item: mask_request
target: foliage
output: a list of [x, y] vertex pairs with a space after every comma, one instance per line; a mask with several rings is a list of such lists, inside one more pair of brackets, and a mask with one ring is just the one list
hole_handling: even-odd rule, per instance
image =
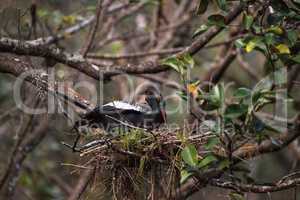
[[[77, 2], [53, 1], [38, 6], [35, 14], [33, 5], [22, 12], [17, 7], [11, 11], [4, 8], [0, 16], [13, 15], [14, 20], [4, 22], [0, 20], [0, 34], [15, 41], [26, 49], [17, 50], [18, 44], [9, 49], [1, 43], [0, 47], [1, 51], [12, 53], [16, 61], [22, 61], [23, 57], [29, 55], [28, 62], [36, 68], [46, 70], [55, 69], [61, 81], [74, 79], [71, 85], [82, 79], [89, 85], [95, 83], [85, 76], [77, 76], [74, 71], [86, 72], [89, 77], [102, 80], [102, 72], [109, 77], [104, 79], [105, 94], [99, 94], [106, 101], [132, 95], [127, 93], [124, 79], [111, 78], [124, 72], [129, 72], [127, 81], [138, 87], [141, 82], [133, 76], [141, 76], [171, 88], [161, 87], [165, 95], [173, 92], [180, 97], [167, 103], [172, 106], [180, 101], [186, 103], [187, 113], [174, 113], [181, 123], [179, 128], [162, 127], [158, 130], [150, 130], [134, 127], [124, 130], [117, 130], [117, 134], [97, 134], [99, 130], [91, 129], [79, 143], [91, 142], [100, 142], [82, 150], [79, 154], [70, 154], [56, 141], [67, 140], [68, 135], [58, 133], [70, 131], [64, 120], [55, 115], [50, 127], [51, 139], [30, 157], [29, 164], [22, 163], [29, 151], [33, 150], [40, 141], [31, 143], [23, 149], [17, 146], [33, 138], [31, 134], [20, 133], [23, 129], [32, 131], [39, 122], [35, 116], [28, 126], [17, 128], [14, 139], [5, 141], [4, 149], [13, 142], [17, 145], [12, 155], [20, 153], [22, 160], [15, 164], [17, 175], [7, 185], [18, 183], [25, 192], [32, 191], [32, 196], [47, 199], [64, 197], [70, 194], [69, 182], [73, 184], [72, 178], [67, 178], [65, 183], [56, 177], [50, 179], [69, 186], [60, 188], [46, 181], [50, 172], [46, 174], [30, 162], [39, 162], [45, 165], [50, 163], [49, 171], [53, 171], [59, 162], [82, 162], [82, 165], [69, 164], [79, 169], [92, 167], [96, 169], [95, 181], [87, 182], [102, 182], [94, 187], [97, 195], [104, 191], [112, 191], [109, 195], [116, 199], [155, 199], [156, 193], [173, 194], [175, 190], [194, 180], [201, 182], [200, 188], [210, 185], [214, 186], [215, 181], [231, 182], [236, 185], [228, 187], [233, 192], [227, 193], [229, 199], [236, 200], [244, 200], [244, 193], [238, 188], [238, 184], [255, 184], [251, 173], [251, 168], [245, 160], [260, 154], [259, 144], [273, 144], [268, 152], [282, 148], [282, 128], [276, 124], [287, 123], [286, 131], [297, 126], [286, 119], [276, 118], [274, 111], [295, 102], [295, 92], [291, 93], [290, 83], [287, 79], [287, 72], [300, 65], [300, 36], [299, 32], [300, 0], [270, 0], [266, 1], [244, 0], [235, 1], [223, 0], [196, 0], [191, 3], [181, 0], [170, 1], [154, 0], [131, 0], [122, 2], [113, 1], [102, 7], [97, 28], [95, 17], [93, 22], [87, 20], [99, 10], [95, 1], [90, 1], [84, 6]], [[1, 101], [6, 109], [11, 106], [11, 97], [7, 98], [11, 89], [10, 79], [1, 76]], [[1, 115], [2, 125], [11, 128], [11, 124], [27, 121], [19, 118], [19, 113], [12, 114], [9, 110]], [[170, 70], [168, 81], [155, 74], [150, 77], [142, 75], [146, 72], [155, 73]], [[24, 90], [25, 98], [39, 96], [29, 90]], [[238, 62], [224, 62], [231, 53]], [[80, 63], [74, 68], [74, 59], [79, 53]], [[213, 80], [215, 74], [222, 74], [221, 82]], [[60, 160], [41, 159], [46, 154]], [[5, 115], [16, 118], [11, 122], [5, 121]], [[28, 46], [40, 43], [44, 45], [39, 45], [31, 51]], [[74, 101], [86, 101], [79, 94]], [[64, 168], [63, 175], [70, 174], [70, 168]], [[234, 86], [226, 84], [233, 79], [237, 80]], [[261, 73], [255, 65], [263, 63]], [[227, 69], [230, 64], [234, 65], [231, 72]], [[295, 105], [293, 112], [299, 113], [299, 109]], [[245, 78], [244, 72], [250, 74], [251, 78]], [[235, 7], [240, 8], [239, 12], [233, 13]], [[76, 92], [86, 94], [76, 88]], [[73, 156], [77, 161], [69, 161]], [[210, 172], [220, 172], [216, 176]], [[289, 175], [281, 181], [289, 180]], [[86, 56], [82, 53], [87, 48]], [[283, 89], [289, 94], [282, 94]], [[67, 96], [65, 102], [71, 101]], [[214, 83], [203, 83], [210, 80]], [[15, 13], [21, 15], [17, 19]], [[4, 69], [5, 74], [10, 69]], [[70, 5], [68, 9], [63, 5]], [[39, 176], [47, 178], [35, 178]]]

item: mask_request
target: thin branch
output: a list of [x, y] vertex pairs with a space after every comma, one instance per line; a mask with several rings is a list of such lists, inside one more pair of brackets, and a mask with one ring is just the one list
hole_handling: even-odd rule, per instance
[[[183, 51], [179, 53], [182, 54], [188, 53], [193, 55], [197, 53], [200, 50], [212, 39], [225, 28], [221, 27], [213, 26], [208, 31], [203, 34], [187, 48]], [[236, 6], [230, 10], [225, 18], [225, 24], [228, 24], [232, 22], [236, 17], [240, 15], [240, 14], [243, 10], [243, 5], [240, 4]]]
[[[266, 140], [259, 144], [256, 144], [249, 148], [244, 149], [243, 147], [240, 148], [233, 153], [233, 157], [235, 157], [235, 161], [234, 162], [236, 163], [240, 161], [240, 159], [247, 159], [251, 158], [264, 154], [278, 151], [286, 147], [287, 146], [297, 138], [300, 136], [300, 116], [298, 116], [294, 122], [294, 126], [285, 133], [279, 134], [281, 135], [277, 138]], [[274, 144], [274, 140], [279, 142], [278, 143]]]
[[[79, 107], [87, 110], [91, 110], [94, 106], [80, 95], [76, 92], [70, 88], [64, 87], [65, 92], [63, 93], [57, 90], [57, 83], [55, 82], [51, 85], [48, 81], [49, 75], [45, 72], [39, 72], [33, 71], [26, 76], [25, 81], [29, 82], [35, 86], [42, 94], [47, 94], [47, 91], [53, 95], [57, 95], [65, 100], [74, 104]], [[31, 64], [16, 56], [0, 54], [0, 72], [8, 73], [17, 77], [24, 73], [28, 73], [32, 68]]]
[[142, 52], [132, 53], [120, 55], [112, 55], [102, 54], [90, 53], [86, 56], [89, 58], [100, 59], [112, 60], [125, 59], [129, 59], [146, 57], [156, 55], [164, 55], [177, 53], [183, 50], [185, 48], [181, 47], [177, 47], [179, 48], [174, 48], [158, 50], [156, 51]]
[[[144, 1], [142, 1], [131, 7], [130, 7], [122, 12], [120, 12], [120, 14], [114, 18], [108, 19], [106, 24], [104, 26], [102, 30], [104, 30], [105, 31], [101, 34], [103, 35], [107, 35], [111, 32], [112, 28], [117, 26], [121, 21], [127, 18], [127, 17], [132, 15], [136, 13], [141, 9], [148, 3]], [[97, 44], [97, 48], [101, 48], [106, 45], [108, 41], [110, 41], [109, 37], [105, 38], [107, 39], [102, 40]]]
[[[263, 154], [279, 151], [283, 149], [297, 138], [300, 136], [300, 116], [295, 121], [294, 127], [286, 133], [280, 134], [279, 138], [277, 138], [278, 144], [273, 142], [274, 140], [269, 139], [264, 141], [260, 144], [253, 145], [253, 147], [245, 149], [241, 148], [233, 152], [233, 159], [234, 165], [244, 160], [247, 160]], [[207, 183], [206, 181], [216, 178], [220, 177], [224, 172], [224, 170], [215, 169], [211, 169], [201, 174], [197, 174], [196, 179], [190, 179], [184, 184], [177, 189], [174, 195], [181, 194], [181, 198], [186, 198], [191, 195], [200, 190]], [[201, 185], [198, 184], [201, 183]]]
[[300, 72], [300, 65], [295, 65], [294, 68], [292, 66], [288, 68], [292, 72], [287, 84], [287, 86], [288, 92], [292, 91], [293, 87], [294, 89], [295, 82], [299, 76]]
[[[156, 55], [160, 55], [160, 56], [177, 53], [187, 48], [188, 47], [178, 47], [176, 48], [163, 49], [159, 50], [146, 52], [143, 52], [131, 53], [119, 55], [102, 54], [94, 53], [90, 53], [86, 56], [89, 58], [99, 59], [110, 60], [126, 59], [130, 59], [146, 57]], [[223, 42], [219, 42], [205, 46], [203, 49], [206, 49], [218, 47], [222, 45], [225, 45], [231, 43], [237, 39], [243, 37], [243, 35], [240, 35], [233, 37]]]
[[275, 183], [265, 184], [251, 184], [235, 183], [228, 181], [214, 180], [210, 181], [210, 185], [214, 186], [233, 190], [242, 192], [261, 193], [266, 193], [280, 191], [291, 189], [295, 187], [300, 184], [300, 178], [294, 178], [296, 179], [291, 179], [284, 181], [279, 181]]
[[[67, 53], [59, 49], [44, 46], [32, 41], [22, 42], [8, 38], [0, 38], [0, 51], [4, 52], [8, 52], [15, 53], [20, 55], [24, 55], [37, 56], [54, 59], [58, 62], [65, 64], [74, 68], [86, 74], [87, 75], [96, 79], [100, 79], [100, 74], [102, 73], [105, 79], [106, 78], [124, 73], [133, 74], [152, 73], [156, 73], [168, 70], [170, 68], [166, 66], [162, 65], [156, 61], [149, 61], [135, 65], [136, 64], [130, 64], [118, 66], [110, 66], [102, 67], [91, 64], [80, 55], [76, 55]], [[216, 27], [215, 26], [211, 28], [194, 42], [193, 42], [191, 46], [176, 54], [178, 56], [187, 53], [194, 54], [198, 51], [203, 47], [220, 32], [224, 28]], [[242, 10], [242, 6], [240, 5], [231, 10], [226, 17], [226, 22], [229, 23], [233, 20], [240, 14]]]
[[93, 26], [92, 27], [88, 36], [87, 42], [86, 43], [84, 47], [82, 48], [81, 53], [84, 56], [82, 57], [86, 57], [87, 54], [89, 50], [92, 46], [92, 44], [94, 40], [99, 24], [100, 20], [101, 22], [103, 17], [103, 12], [105, 12], [106, 11], [102, 11], [103, 4], [102, 0], [98, 0], [97, 5], [95, 19], [96, 19]]
[[43, 139], [46, 135], [47, 133], [48, 123], [48, 119], [46, 114], [42, 119], [38, 124], [39, 124], [30, 135], [23, 144], [21, 144], [13, 158], [13, 162], [10, 167], [8, 174], [2, 179], [3, 183], [3, 186], [5, 183], [5, 187], [2, 187], [4, 194], [8, 200], [9, 199], [10, 199], [14, 193], [18, 178], [20, 174], [20, 170], [22, 169], [22, 165], [27, 156], [29, 155]]
[[180, 84], [174, 81], [170, 81], [164, 78], [156, 76], [144, 74], [139, 74], [141, 75], [137, 75], [137, 76], [159, 84], [173, 89], [185, 91], [185, 88], [180, 85]]
[[151, 73], [155, 73], [168, 70], [168, 67], [161, 65], [157, 62], [152, 62], [150, 61], [138, 64], [128, 64], [116, 66], [97, 66], [92, 64], [85, 59], [79, 54], [73, 54], [67, 53], [57, 48], [52, 47], [42, 46], [37, 43], [27, 42], [21, 42], [21, 41], [8, 38], [0, 38], [0, 51], [5, 52], [9, 52], [21, 55], [25, 55], [36, 56], [53, 59], [61, 63], [65, 64], [78, 70], [89, 76], [98, 80], [101, 78], [101, 74], [103, 74], [104, 78], [107, 78], [114, 75], [118, 75], [124, 73], [132, 74]]
[[[102, 41], [98, 44], [103, 46], [108, 44], [114, 41], [121, 40], [127, 41], [127, 40], [139, 38], [144, 37], [150, 37], [150, 33], [148, 32], [140, 32], [140, 30], [133, 30], [135, 31], [127, 32], [123, 33], [119, 35], [110, 37], [105, 39], [106, 40]], [[188, 21], [189, 18], [188, 15], [185, 15], [185, 16], [173, 23], [169, 25], [157, 29], [157, 33], [162, 33], [172, 30], [170, 29], [175, 29], [181, 26]]]
[[245, 61], [241, 53], [239, 51], [237, 55], [237, 60], [239, 63], [242, 69], [244, 69], [245, 72], [255, 81], [261, 80], [260, 79], [260, 78], [253, 68]]
[[234, 60], [236, 57], [237, 53], [235, 48], [233, 46], [227, 53], [224, 58], [222, 58], [218, 63], [217, 61], [216, 67], [213, 67], [204, 78], [203, 80], [205, 81], [209, 81], [213, 84], [215, 84], [219, 82], [219, 81], [223, 76], [226, 71], [230, 65]]
[[[17, 156], [20, 146], [23, 142], [26, 137], [26, 136], [30, 130], [31, 126], [31, 123], [33, 119], [33, 115], [31, 115], [28, 120], [23, 121], [23, 122], [18, 130], [18, 134], [17, 132], [18, 138], [18, 139], [15, 144], [11, 154], [10, 157], [10, 159], [7, 165], [6, 172], [5, 170], [4, 174], [0, 180], [0, 190], [2, 189], [6, 182], [13, 168], [15, 157]], [[38, 103], [38, 101], [37, 101], [35, 106], [33, 107], [36, 107]], [[32, 101], [33, 101], [33, 99], [29, 99]]]
[[[51, 36], [39, 38], [35, 40], [31, 40], [30, 42], [35, 43], [37, 43], [41, 45], [47, 45], [52, 44], [58, 41], [63, 40], [76, 33], [90, 25], [91, 23], [95, 21], [95, 16], [90, 16], [80, 20], [80, 22], [66, 29], [60, 33]], [[127, 4], [121, 4], [117, 5], [112, 5], [108, 10], [108, 14], [112, 14], [121, 10], [122, 9], [127, 7], [129, 5]]]

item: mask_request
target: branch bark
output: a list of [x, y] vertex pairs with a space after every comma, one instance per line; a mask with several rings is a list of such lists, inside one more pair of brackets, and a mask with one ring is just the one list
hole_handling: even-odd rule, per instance
[[210, 185], [222, 188], [229, 189], [241, 192], [261, 193], [267, 193], [272, 192], [281, 191], [293, 188], [300, 184], [300, 178], [294, 178], [296, 179], [291, 179], [283, 182], [279, 181], [275, 183], [265, 184], [251, 184], [235, 183], [228, 181], [224, 182], [226, 181], [215, 180], [211, 182], [210, 181]]
[[[157, 61], [148, 61], [143, 63], [137, 64], [128, 64], [117, 66], [97, 66], [90, 63], [80, 55], [76, 54], [71, 54], [63, 51], [57, 48], [45, 46], [36, 41], [27, 41], [23, 42], [21, 41], [8, 38], [0, 38], [0, 51], [5, 52], [14, 53], [20, 55], [38, 56], [40, 57], [49, 58], [61, 63], [65, 64], [76, 69], [89, 76], [98, 80], [102, 77], [102, 73], [104, 78], [108, 78], [112, 76], [124, 73], [133, 74], [152, 73], [156, 73], [168, 70], [169, 68], [166, 66], [162, 65]], [[224, 28], [213, 26], [204, 34], [200, 37], [188, 47], [174, 56], [179, 56], [183, 54], [189, 54], [193, 55], [200, 50]], [[228, 24], [232, 21], [241, 13], [243, 9], [242, 5], [238, 5], [230, 11], [226, 17], [226, 23]]]
[[[253, 145], [253, 147], [249, 149], [249, 148], [245, 149], [241, 148], [233, 152], [233, 163], [236, 164], [242, 161], [250, 159], [260, 155], [274, 152], [279, 151], [283, 149], [300, 136], [300, 116], [295, 120], [295, 125], [287, 132], [282, 134], [277, 138], [278, 144], [273, 142], [274, 140], [269, 139], [264, 141], [260, 144]], [[185, 199], [186, 198], [198, 191], [202, 188], [211, 180], [220, 177], [224, 172], [224, 170], [216, 169], [211, 169], [201, 174], [197, 174], [194, 179], [189, 179], [185, 184], [181, 185], [173, 196], [175, 200], [175, 197], [179, 194], [181, 198]], [[298, 183], [298, 179], [295, 183], [288, 183], [291, 185]], [[286, 186], [282, 186], [282, 188], [286, 189]], [[270, 187], [268, 190], [272, 190]]]
[[20, 174], [20, 170], [22, 169], [22, 165], [27, 156], [30, 154], [43, 139], [46, 135], [47, 134], [48, 122], [48, 118], [46, 114], [39, 122], [39, 124], [34, 130], [31, 134], [17, 150], [13, 156], [12, 160], [8, 167], [6, 174], [2, 177], [0, 185], [0, 189], [2, 189], [3, 193], [6, 198], [7, 199], [11, 199], [14, 193], [18, 178]]
[[[30, 63], [27, 62], [23, 59], [19, 57], [11, 55], [4, 54], [0, 54], [0, 72], [8, 73], [17, 77], [24, 73], [28, 73], [29, 74], [25, 77], [25, 81], [29, 82], [35, 86], [39, 90], [44, 94], [48, 92], [52, 93], [52, 95], [57, 95], [61, 97], [65, 100], [72, 103], [81, 108], [88, 110], [92, 109], [94, 106], [88, 101], [76, 92], [70, 88], [64, 88], [65, 91], [63, 93], [57, 90], [57, 86], [58, 86], [56, 82], [50, 83], [48, 79], [49, 75], [45, 72], [38, 72], [33, 69]], [[29, 71], [32, 70], [32, 72]]]

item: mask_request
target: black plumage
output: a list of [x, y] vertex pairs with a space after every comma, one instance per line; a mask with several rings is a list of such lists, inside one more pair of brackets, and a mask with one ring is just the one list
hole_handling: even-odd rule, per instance
[[166, 117], [163, 103], [161, 100], [161, 95], [157, 94], [152, 91], [145, 91], [146, 96], [145, 101], [146, 99], [147, 104], [134, 105], [126, 102], [120, 101], [114, 101], [110, 103], [101, 106], [97, 106], [96, 108], [82, 116], [82, 118], [76, 122], [74, 128], [78, 129], [83, 126], [87, 126], [93, 128], [101, 128], [109, 132], [117, 127], [125, 127], [129, 128], [136, 127], [148, 129], [153, 129], [159, 127], [159, 125], [166, 122]]

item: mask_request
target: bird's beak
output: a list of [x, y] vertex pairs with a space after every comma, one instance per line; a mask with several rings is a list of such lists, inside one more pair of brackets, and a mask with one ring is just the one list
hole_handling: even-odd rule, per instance
[[161, 96], [157, 95], [155, 97], [159, 103], [160, 103], [162, 99]]
[[160, 106], [160, 112], [162, 116], [164, 123], [167, 123], [167, 117], [165, 109], [165, 105], [163, 101], [162, 100], [161, 102], [162, 98], [161, 96], [158, 97]]

